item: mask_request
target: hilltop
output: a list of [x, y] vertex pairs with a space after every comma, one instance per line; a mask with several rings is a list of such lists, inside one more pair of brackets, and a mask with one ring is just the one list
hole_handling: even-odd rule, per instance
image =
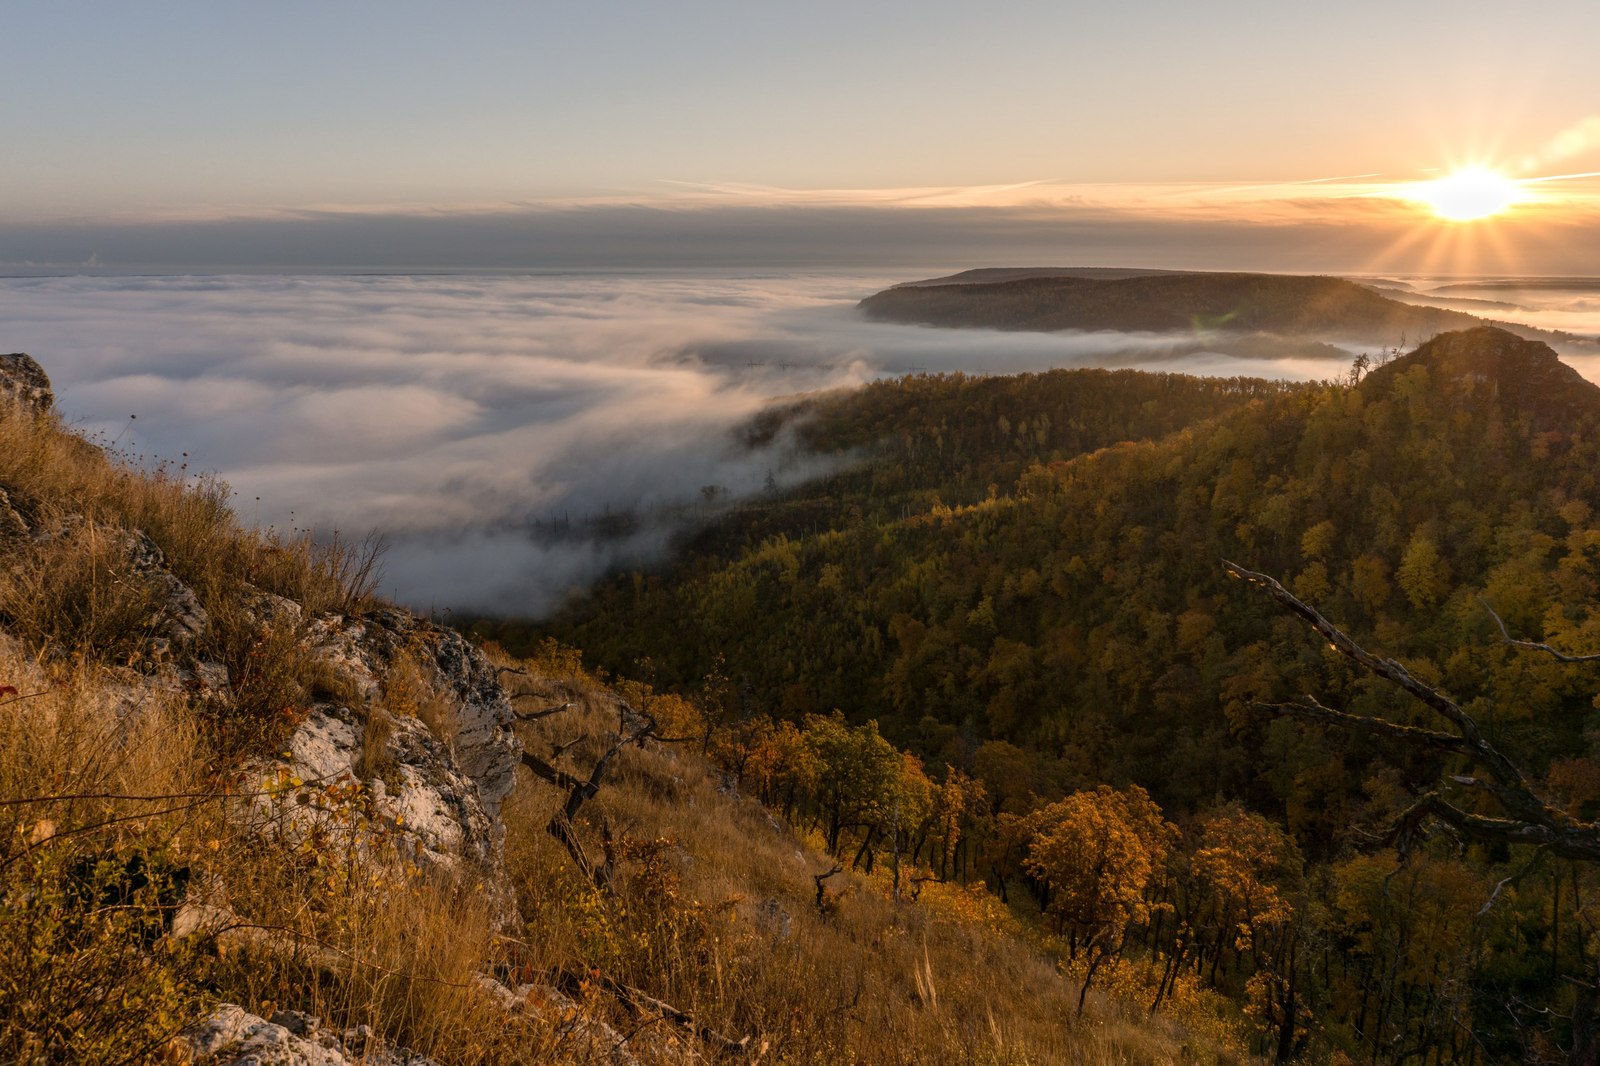
[[[996, 270], [890, 288], [861, 300], [860, 309], [872, 319], [935, 326], [1037, 331], [1073, 330], [1194, 334], [1198, 331], [1323, 338], [1390, 347], [1443, 333], [1483, 325], [1485, 321], [1464, 312], [1401, 302], [1355, 282], [1335, 277], [1237, 273], [1090, 272], [1090, 276], [1027, 273], [1022, 278], [1009, 278], [1016, 271]], [[1550, 340], [1554, 334], [1526, 327], [1504, 325], [1519, 336]]]

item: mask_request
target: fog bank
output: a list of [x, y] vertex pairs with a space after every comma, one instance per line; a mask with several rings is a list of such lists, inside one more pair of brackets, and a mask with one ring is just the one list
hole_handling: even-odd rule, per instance
[[[68, 277], [0, 279], [0, 351], [29, 351], [50, 371], [65, 415], [138, 454], [217, 472], [233, 486], [245, 521], [359, 536], [376, 529], [389, 541], [384, 589], [414, 607], [539, 615], [612, 566], [655, 559], [674, 530], [742, 497], [818, 475], [824, 468], [780, 442], [756, 454], [738, 447], [730, 430], [775, 398], [910, 372], [1014, 372], [1064, 366], [1115, 365], [1201, 373], [1324, 378], [1344, 371], [1343, 361], [1268, 361], [1176, 353], [1174, 339], [1131, 335], [946, 330], [868, 322], [854, 308], [858, 299], [910, 274], [633, 275]], [[605, 538], [584, 535], [597, 524], [614, 526]]]

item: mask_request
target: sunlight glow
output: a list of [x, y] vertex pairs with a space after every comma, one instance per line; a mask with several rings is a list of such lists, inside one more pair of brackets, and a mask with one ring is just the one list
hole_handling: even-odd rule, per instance
[[1437, 217], [1454, 222], [1474, 221], [1498, 214], [1526, 198], [1520, 182], [1483, 167], [1474, 166], [1457, 170], [1442, 178], [1415, 185], [1408, 193], [1408, 197], [1427, 205]]

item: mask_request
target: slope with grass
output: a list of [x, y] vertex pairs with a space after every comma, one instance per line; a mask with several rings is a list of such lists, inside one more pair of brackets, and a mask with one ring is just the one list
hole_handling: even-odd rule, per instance
[[813, 838], [773, 817], [693, 748], [669, 738], [706, 727], [699, 709], [637, 686], [609, 689], [558, 648], [518, 661], [377, 601], [367, 587], [371, 557], [343, 546], [243, 528], [227, 510], [225, 487], [180, 469], [145, 470], [69, 432], [52, 410], [47, 378], [30, 359], [0, 361], [0, 1015], [0, 1061], [351, 1064], [822, 1062], [832, 1063], [1237, 1061], [1238, 1011], [1198, 996], [1182, 1022], [1097, 994], [1078, 1016], [1079, 985], [1064, 974], [1043, 934], [980, 892], [933, 884], [913, 902], [876, 874], [835, 872]]

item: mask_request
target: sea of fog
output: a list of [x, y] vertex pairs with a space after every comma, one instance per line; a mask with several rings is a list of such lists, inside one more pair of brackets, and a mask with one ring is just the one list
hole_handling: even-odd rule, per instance
[[[782, 440], [755, 454], [737, 445], [732, 429], [777, 398], [912, 372], [1005, 372], [1102, 365], [1283, 378], [1324, 378], [1343, 373], [1349, 360], [1251, 360], [1219, 355], [1175, 354], [1172, 340], [1143, 335], [946, 330], [868, 322], [854, 307], [859, 298], [918, 274], [696, 273], [560, 275], [82, 276], [0, 278], [0, 351], [28, 351], [50, 372], [67, 419], [136, 456], [218, 474], [234, 487], [237, 510], [246, 521], [358, 537], [377, 530], [386, 540], [384, 590], [417, 608], [537, 615], [617, 564], [647, 561], [662, 551], [675, 525], [771, 485], [789, 485], [824, 471]], [[1451, 290], [1450, 298], [1496, 300], [1486, 315], [1590, 334], [1600, 332], [1600, 290], [1519, 292]], [[624, 513], [646, 516], [619, 536], [551, 535]]]

